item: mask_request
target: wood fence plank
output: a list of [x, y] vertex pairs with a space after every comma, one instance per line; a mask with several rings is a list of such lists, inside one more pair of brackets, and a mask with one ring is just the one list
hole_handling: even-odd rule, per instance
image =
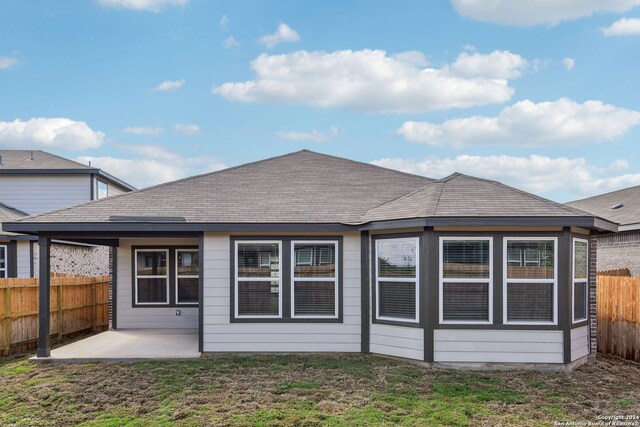
[[[82, 331], [100, 331], [108, 328], [109, 308], [108, 294], [109, 284], [108, 276], [91, 277], [52, 275], [51, 288], [50, 332], [55, 339], [62, 340], [64, 336]], [[6, 355], [13, 351], [31, 349], [36, 341], [38, 333], [38, 294], [39, 286], [37, 278], [9, 278], [0, 280], [0, 318], [2, 322], [1, 328], [0, 351]]]

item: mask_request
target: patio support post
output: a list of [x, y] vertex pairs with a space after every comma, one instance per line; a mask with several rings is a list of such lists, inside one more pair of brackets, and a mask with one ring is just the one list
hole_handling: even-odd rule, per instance
[[51, 238], [39, 237], [39, 246], [40, 250], [39, 255], [39, 329], [37, 357], [50, 357], [50, 304], [50, 252]]

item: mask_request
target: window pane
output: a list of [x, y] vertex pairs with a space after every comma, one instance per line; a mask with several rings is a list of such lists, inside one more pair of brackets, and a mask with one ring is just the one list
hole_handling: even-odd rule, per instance
[[443, 283], [443, 320], [469, 321], [489, 321], [489, 285], [486, 283]]
[[490, 278], [490, 245], [488, 240], [443, 240], [443, 278]]
[[553, 302], [554, 298], [553, 291], [553, 284], [549, 283], [509, 283], [507, 295], [507, 317], [508, 321], [553, 321]]
[[198, 303], [199, 287], [199, 278], [178, 278], [177, 303]]
[[0, 269], [5, 269], [6, 267], [6, 246], [0, 246]]
[[378, 277], [405, 277], [416, 278], [416, 240], [402, 240], [386, 239], [384, 240], [378, 240], [376, 245], [378, 264]]
[[537, 240], [533, 241], [519, 240], [509, 240], [507, 244], [507, 277], [519, 279], [554, 279], [554, 240]]
[[167, 253], [164, 251], [137, 251], [137, 272], [138, 276], [163, 276], [167, 274]]
[[379, 282], [378, 297], [379, 317], [389, 317], [414, 320], [416, 316], [416, 282], [407, 283], [401, 282]]
[[181, 251], [177, 251], [177, 271], [178, 275], [193, 275], [195, 276], [199, 274], [199, 251]]
[[587, 318], [587, 283], [583, 282], [574, 284], [574, 320], [581, 320]]
[[99, 199], [104, 198], [108, 196], [108, 186], [105, 182], [97, 181], [97, 198]]
[[587, 242], [579, 241], [575, 241], [574, 252], [574, 277], [577, 279], [583, 279], [587, 278], [587, 272], [588, 247]]
[[275, 243], [255, 244], [239, 243], [238, 248], [237, 259], [238, 277], [279, 277], [279, 245]]
[[303, 282], [294, 282], [294, 307], [295, 315], [335, 315], [335, 284], [333, 281], [329, 282]]
[[278, 281], [254, 282], [238, 282], [238, 315], [273, 315], [277, 316], [279, 313], [279, 290]]
[[335, 244], [298, 244], [294, 244], [295, 276], [300, 278], [309, 277], [321, 277], [334, 278], [336, 273], [335, 262]]
[[138, 303], [167, 303], [167, 279], [163, 278], [138, 278]]

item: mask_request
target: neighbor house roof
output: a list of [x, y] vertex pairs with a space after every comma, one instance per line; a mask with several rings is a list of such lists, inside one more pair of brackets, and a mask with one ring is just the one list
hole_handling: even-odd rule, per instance
[[130, 190], [136, 189], [129, 184], [105, 172], [98, 168], [87, 165], [39, 150], [0, 150], [0, 174], [95, 174], [124, 188]]
[[389, 221], [413, 218], [448, 217], [478, 218], [483, 217], [507, 217], [576, 218], [587, 219], [586, 224], [595, 224], [592, 215], [492, 181], [456, 174], [438, 181], [427, 178], [333, 156], [303, 150], [297, 152], [148, 188], [28, 218], [10, 227], [12, 231], [25, 231], [62, 229], [71, 230], [74, 223], [90, 224], [89, 230], [115, 229], [114, 224], [142, 223], [167, 224], [183, 223], [192, 224], [339, 224], [347, 226], [357, 226], [373, 221]]
[[607, 219], [607, 220], [621, 224], [620, 231], [640, 229], [640, 186], [636, 186], [592, 197], [574, 201], [567, 204], [571, 206], [589, 212], [594, 215]]
[[[28, 214], [4, 204], [0, 203], [0, 229], [2, 223], [7, 222], [13, 222], [25, 217], [29, 215]], [[15, 233], [7, 232], [0, 230], [0, 236], [15, 236]]]

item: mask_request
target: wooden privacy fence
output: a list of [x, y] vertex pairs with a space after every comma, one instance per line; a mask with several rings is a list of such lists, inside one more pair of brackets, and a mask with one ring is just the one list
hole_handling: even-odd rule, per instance
[[640, 277], [611, 276], [598, 273], [597, 282], [597, 311], [598, 333], [598, 350], [603, 353], [613, 354], [640, 363]]
[[[108, 329], [109, 319], [109, 276], [87, 277], [65, 276], [52, 276], [50, 296], [50, 334], [53, 341], [60, 341], [64, 336], [83, 331], [101, 331]], [[37, 278], [10, 278], [0, 280], [0, 350], [3, 355], [30, 350], [36, 346], [38, 335], [39, 282]]]

